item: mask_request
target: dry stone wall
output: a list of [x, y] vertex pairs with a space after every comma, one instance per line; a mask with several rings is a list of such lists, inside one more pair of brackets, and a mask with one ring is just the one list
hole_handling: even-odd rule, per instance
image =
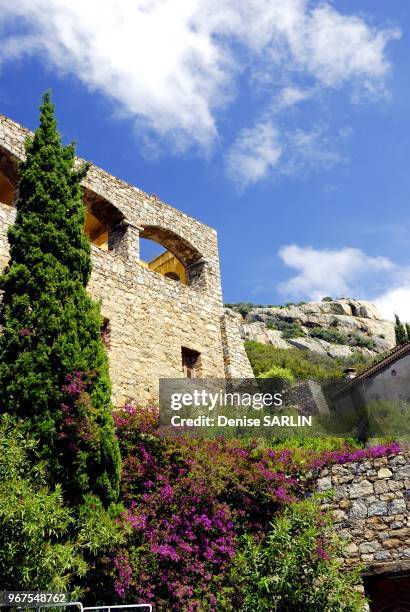
[[397, 572], [410, 567], [410, 452], [378, 458], [374, 458], [342, 465], [334, 465], [321, 471], [316, 487], [321, 492], [334, 490], [334, 498], [330, 506], [335, 524], [339, 532], [348, 542], [345, 555], [345, 561], [347, 565], [365, 564], [367, 573]]
[[[161, 377], [182, 377], [182, 347], [197, 351], [200, 355], [199, 375], [203, 377], [222, 378], [232, 372], [241, 377], [253, 375], [241, 342], [224, 322], [217, 238], [216, 231], [163, 202], [156, 196], [149, 195], [92, 165], [83, 183], [86, 203], [93, 214], [109, 228], [108, 252], [92, 245], [93, 269], [89, 290], [93, 297], [101, 300], [103, 316], [109, 320], [110, 338], [109, 352], [114, 404], [120, 405], [127, 400], [155, 400], [158, 395], [158, 382]], [[178, 283], [146, 268], [139, 261], [139, 237], [155, 239], [180, 259], [186, 268], [188, 286]], [[12, 184], [17, 185], [18, 161], [24, 158], [24, 141], [31, 132], [0, 114], [0, 171]], [[15, 217], [15, 209], [0, 203], [0, 266], [4, 265], [8, 258], [7, 229]], [[243, 350], [237, 359], [234, 353]]]

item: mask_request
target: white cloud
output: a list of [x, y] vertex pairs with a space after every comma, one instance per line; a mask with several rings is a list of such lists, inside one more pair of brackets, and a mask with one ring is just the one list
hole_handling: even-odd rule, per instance
[[279, 109], [291, 107], [299, 103], [300, 102], [310, 98], [313, 92], [312, 91], [304, 90], [296, 86], [291, 85], [284, 88], [280, 91], [276, 102]]
[[325, 249], [321, 250], [310, 247], [301, 247], [297, 245], [288, 245], [280, 249], [279, 256], [285, 265], [296, 270], [297, 274], [279, 286], [281, 293], [289, 297], [301, 297], [316, 300], [328, 295], [335, 297], [344, 295], [351, 297], [363, 298], [367, 296], [357, 294], [358, 291], [363, 291], [361, 284], [375, 274], [395, 272], [395, 264], [385, 257], [372, 257], [367, 255], [359, 249], [351, 248], [343, 248], [339, 250]]
[[301, 168], [310, 166], [317, 169], [324, 168], [328, 168], [339, 162], [343, 159], [342, 155], [331, 145], [323, 129], [318, 128], [308, 131], [298, 129], [287, 135], [289, 152], [290, 160], [289, 158], [288, 172]]
[[328, 249], [316, 249], [312, 247], [302, 247], [294, 244], [282, 247], [279, 251], [279, 256], [285, 265], [297, 271], [296, 275], [279, 285], [279, 290], [286, 299], [295, 298], [303, 298], [313, 300], [320, 300], [325, 296], [338, 297], [342, 296], [369, 300], [375, 304], [383, 318], [393, 320], [396, 312], [403, 321], [410, 321], [410, 268], [399, 265], [384, 257], [373, 257], [356, 248]]
[[379, 30], [369, 27], [360, 17], [342, 15], [326, 3], [321, 3], [305, 21], [304, 33], [300, 36], [293, 37], [293, 50], [295, 58], [319, 80], [329, 86], [339, 86], [342, 82], [358, 77], [362, 85], [372, 88], [377, 79], [384, 76], [388, 68], [388, 63], [384, 55], [385, 46], [388, 41], [399, 36], [398, 30]]
[[240, 134], [235, 143], [226, 157], [227, 173], [240, 187], [244, 187], [250, 184], [257, 182], [266, 177], [270, 170], [278, 164], [282, 151], [277, 130], [269, 123], [261, 123], [250, 129], [244, 129]]
[[398, 314], [401, 320], [404, 321], [410, 322], [410, 280], [407, 280], [403, 286], [399, 287], [394, 287], [389, 289], [377, 297], [373, 300], [380, 312], [383, 318], [394, 320], [394, 314]]
[[228, 176], [236, 183], [237, 187], [241, 189], [265, 179], [270, 175], [289, 175], [308, 169], [326, 169], [343, 160], [342, 155], [335, 149], [335, 142], [330, 143], [323, 129], [319, 127], [308, 130], [296, 129], [288, 131], [280, 128], [268, 120], [257, 124], [252, 128], [245, 128], [241, 131], [225, 157], [226, 168]]
[[[399, 35], [396, 30], [368, 25], [362, 18], [340, 14], [329, 3], [304, 0], [168, 0], [18, 0], [0, 0], [0, 27], [4, 25], [0, 54], [0, 63], [28, 54], [39, 54], [58, 71], [74, 74], [88, 87], [112, 99], [123, 114], [132, 118], [162, 140], [167, 139], [179, 150], [194, 144], [204, 149], [211, 147], [218, 135], [217, 121], [220, 111], [234, 100], [239, 74], [247, 75], [247, 68], [262, 66], [276, 85], [286, 74], [292, 80], [295, 74], [307, 74], [314, 84], [327, 88], [340, 87], [345, 84], [374, 93], [382, 90], [390, 66], [385, 54], [386, 44]], [[295, 104], [302, 99], [295, 88], [282, 93], [284, 102]], [[15, 34], [6, 34], [14, 25]]]

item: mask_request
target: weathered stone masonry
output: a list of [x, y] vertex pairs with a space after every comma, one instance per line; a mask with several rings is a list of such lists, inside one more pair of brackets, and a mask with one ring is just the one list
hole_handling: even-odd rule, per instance
[[[162, 377], [182, 377], [181, 352], [183, 347], [199, 353], [197, 376], [218, 378], [226, 376], [250, 377], [252, 372], [236, 327], [225, 321], [222, 300], [217, 239], [215, 230], [117, 178], [92, 165], [83, 183], [85, 204], [88, 210], [108, 231], [107, 251], [92, 245], [93, 269], [89, 290], [93, 297], [101, 300], [103, 316], [110, 321], [110, 371], [113, 384], [113, 401], [116, 406], [129, 399], [147, 400], [156, 398], [158, 393], [158, 380]], [[0, 175], [15, 187], [18, 179], [18, 163], [24, 156], [24, 141], [31, 132], [0, 114]], [[155, 240], [177, 257], [186, 270], [187, 284], [179, 283], [149, 269], [139, 259], [139, 237]], [[4, 266], [8, 258], [7, 229], [15, 217], [15, 208], [0, 202], [0, 265]]]
[[410, 569], [410, 451], [399, 454], [339, 465], [334, 465], [321, 471], [317, 484], [318, 491], [334, 490], [334, 498], [330, 506], [335, 524], [341, 536], [348, 540], [345, 561], [347, 565], [354, 565], [360, 562], [366, 566], [365, 572], [370, 574], [379, 573], [395, 573]]

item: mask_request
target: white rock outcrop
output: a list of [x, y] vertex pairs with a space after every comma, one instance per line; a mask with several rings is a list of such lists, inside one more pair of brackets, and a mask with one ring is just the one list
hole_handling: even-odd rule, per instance
[[[328, 355], [334, 358], [346, 358], [357, 352], [370, 356], [388, 351], [395, 346], [394, 322], [383, 320], [375, 305], [367, 301], [355, 300], [346, 298], [329, 301], [313, 302], [271, 307], [255, 307], [244, 317], [238, 315], [238, 322], [243, 340], [255, 341], [284, 349], [297, 348]], [[317, 328], [331, 333], [337, 331], [341, 336], [338, 342], [333, 342], [328, 333], [326, 338], [317, 338]], [[289, 330], [292, 325], [297, 327], [298, 333], [293, 336]]]

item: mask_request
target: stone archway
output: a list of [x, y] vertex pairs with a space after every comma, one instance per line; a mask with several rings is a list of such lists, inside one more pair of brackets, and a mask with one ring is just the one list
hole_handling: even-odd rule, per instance
[[176, 281], [178, 280], [184, 284], [190, 285], [199, 284], [203, 279], [205, 268], [205, 262], [200, 252], [188, 241], [171, 230], [158, 226], [142, 226], [139, 233], [140, 238], [150, 240], [159, 244], [164, 248], [164, 252], [147, 264], [150, 269]]
[[123, 221], [124, 216], [116, 207], [103, 197], [87, 188], [84, 188], [84, 202], [86, 209], [85, 226], [85, 230], [93, 244], [104, 250], [110, 250], [110, 233]]

